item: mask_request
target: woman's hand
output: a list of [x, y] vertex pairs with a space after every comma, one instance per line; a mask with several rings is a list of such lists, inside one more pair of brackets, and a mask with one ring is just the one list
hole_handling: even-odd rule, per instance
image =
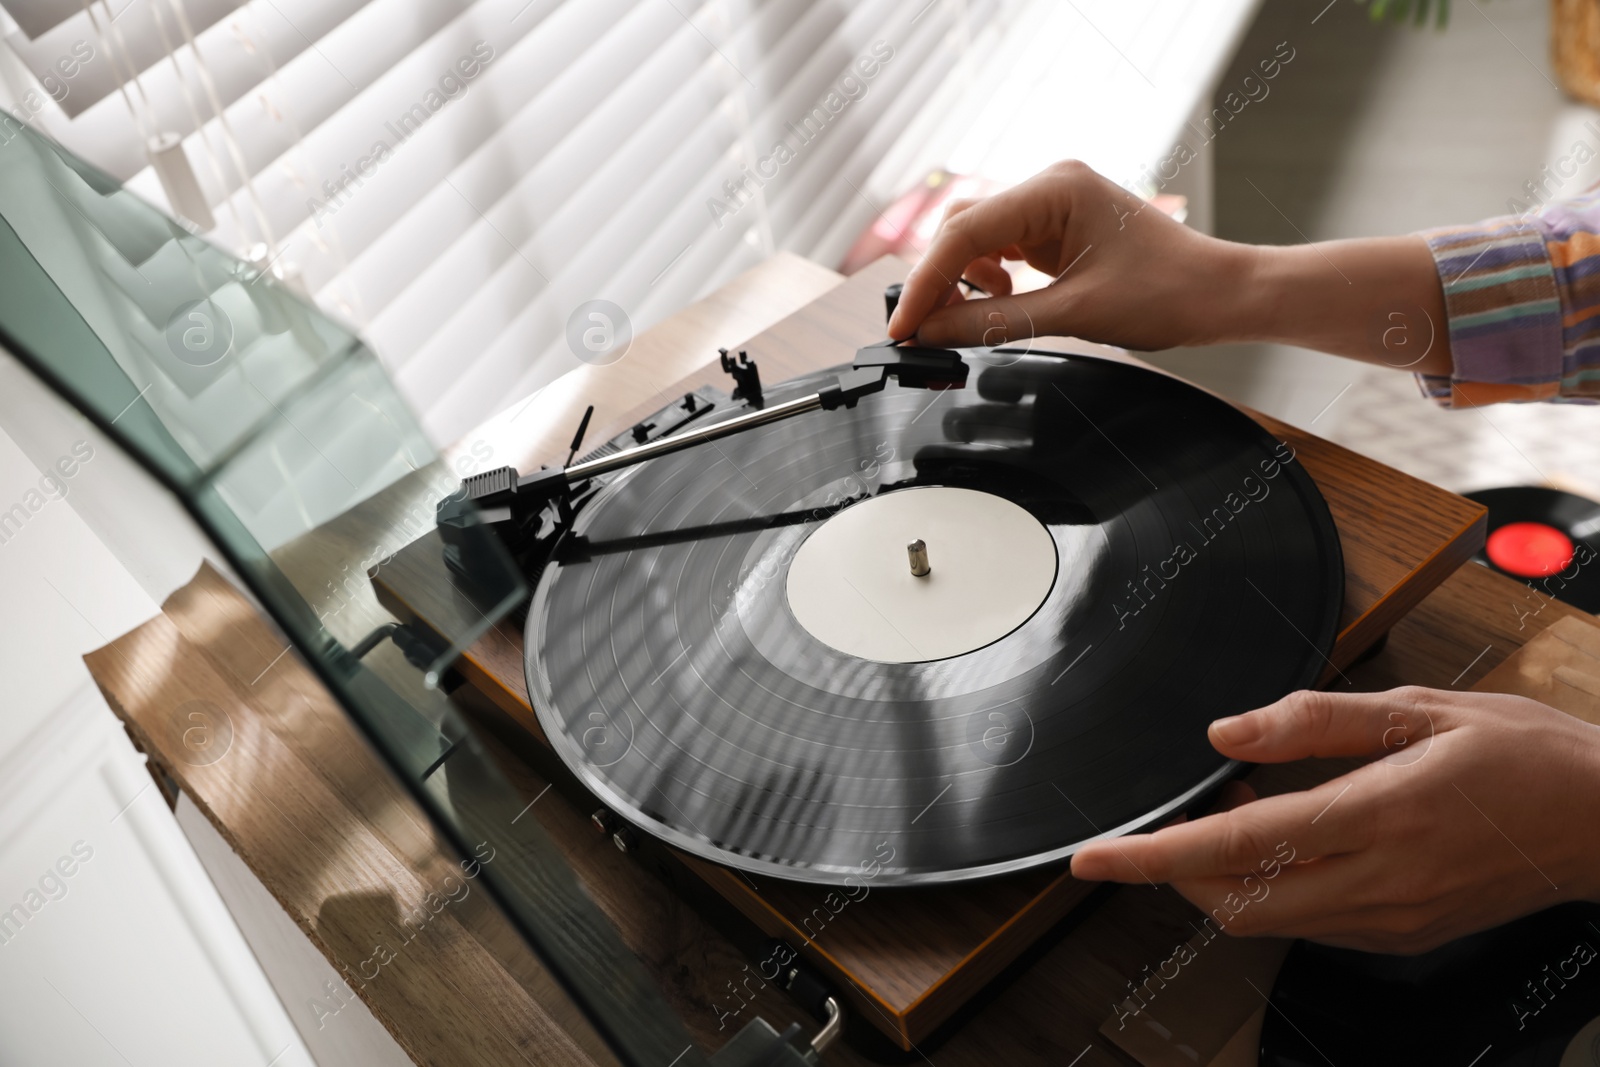
[[[941, 347], [997, 346], [1035, 336], [1062, 335], [1140, 350], [1240, 341], [1278, 341], [1419, 372], [1449, 374], [1452, 368], [1441, 284], [1427, 243], [1420, 237], [1390, 237], [1283, 247], [1233, 244], [1194, 231], [1076, 161], [1055, 165], [1019, 186], [980, 201], [954, 201], [924, 259], [912, 270], [889, 326], [889, 336]], [[1051, 286], [1013, 295], [1011, 277], [1000, 263], [1020, 259], [1055, 279]], [[963, 277], [992, 296], [965, 300], [956, 283]]]
[[[915, 335], [926, 345], [958, 347], [1001, 344], [1039, 335], [1068, 335], [1144, 350], [1203, 343], [1216, 339], [1220, 305], [1237, 298], [1250, 270], [1249, 248], [1202, 236], [1077, 161], [1059, 163], [1017, 187], [983, 200], [954, 201], [924, 259], [912, 271], [889, 327], [890, 336], [900, 340]], [[1057, 282], [1045, 288], [1013, 297], [1010, 276], [1000, 264], [1001, 258], [1025, 261]], [[964, 300], [955, 283], [963, 276], [992, 295], [990, 299]]]
[[1073, 857], [1073, 875], [1088, 880], [1168, 882], [1232, 934], [1296, 936], [1371, 951], [1413, 953], [1564, 901], [1600, 898], [1600, 728], [1522, 697], [1405, 688], [1377, 694], [1299, 692], [1258, 711], [1212, 723], [1209, 737], [1220, 753], [1242, 761], [1268, 764], [1312, 757], [1375, 756], [1375, 761], [1307, 792], [1258, 799], [1245, 787], [1235, 784], [1226, 811], [1147, 834], [1093, 842]]

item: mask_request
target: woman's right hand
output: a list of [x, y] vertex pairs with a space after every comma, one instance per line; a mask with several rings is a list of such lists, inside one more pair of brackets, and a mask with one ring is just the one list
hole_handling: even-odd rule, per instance
[[[1430, 249], [1422, 236], [1384, 237], [1284, 246], [1252, 246], [1222, 241], [1189, 228], [1080, 163], [1070, 161], [1055, 165], [1020, 185], [984, 200], [953, 202], [925, 257], [911, 272], [889, 326], [890, 337], [941, 347], [997, 346], [1033, 336], [1067, 336], [1143, 351], [1235, 341], [1275, 341], [1424, 373], [1449, 375], [1452, 365], [1442, 288]], [[1044, 288], [1014, 295], [1002, 259], [1023, 260], [1056, 280]], [[962, 276], [992, 296], [966, 300], [956, 286]]]
[[[912, 270], [889, 326], [890, 336], [940, 347], [992, 346], [1038, 335], [1066, 335], [1143, 351], [1223, 340], [1227, 313], [1248, 283], [1255, 249], [1205, 237], [1076, 161], [1057, 164], [1017, 187], [985, 199], [954, 201], [924, 259]], [[1046, 288], [1015, 295], [1002, 259], [1021, 260], [1057, 280]], [[963, 276], [992, 296], [965, 300], [955, 283]]]

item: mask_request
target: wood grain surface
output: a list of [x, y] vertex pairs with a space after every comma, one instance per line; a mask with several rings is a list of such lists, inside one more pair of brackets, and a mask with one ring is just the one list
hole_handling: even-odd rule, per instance
[[[802, 948], [810, 961], [841, 986], [855, 1007], [907, 1050], [937, 1029], [1040, 936], [1064, 918], [1092, 890], [1058, 867], [987, 880], [977, 887], [875, 893], [833, 916], [826, 889], [746, 876], [684, 856], [679, 860], [765, 932]], [[1251, 413], [1271, 434], [1288, 443], [1326, 497], [1341, 539], [1346, 581], [1340, 631], [1323, 682], [1340, 680], [1342, 672], [1482, 544], [1485, 515], [1483, 507], [1264, 415]], [[886, 257], [741, 345], [761, 366], [764, 380], [774, 381], [848, 361], [861, 344], [882, 335], [885, 284], [903, 279], [907, 264]], [[397, 555], [374, 579], [379, 601], [400, 618], [441, 628], [458, 627], [471, 618], [459, 593], [436, 582], [438, 542], [431, 532]], [[522, 634], [503, 622], [466, 653], [458, 668], [509, 717], [543, 739], [526, 690]], [[714, 363], [624, 416], [618, 431], [700, 384], [728, 385], [728, 378]], [[1040, 339], [1037, 348], [1060, 346], [1137, 364], [1125, 353], [1066, 339]], [[827, 917], [827, 939], [811, 936]]]
[[[443, 886], [462, 884], [460, 862], [441, 846], [424, 817], [360, 740], [344, 713], [277, 633], [238, 591], [208, 567], [164, 605], [164, 613], [85, 658], [90, 671], [134, 740], [195, 802], [298, 925], [347, 979], [344, 995], [360, 997], [416, 1063], [444, 1065], [571, 1064], [616, 1062], [524, 945], [509, 970], [486, 945], [519, 946], [501, 915], [478, 908], [430, 911]], [[306, 990], [305, 1001], [317, 996], [336, 1019], [337, 997], [323, 990]], [[423, 1013], [436, 1022], [426, 1029], [401, 1025]], [[466, 926], [469, 915], [490, 932], [481, 940]], [[208, 744], [196, 747], [196, 729], [205, 731]], [[298, 1015], [307, 1010], [304, 1001], [288, 1005]]]

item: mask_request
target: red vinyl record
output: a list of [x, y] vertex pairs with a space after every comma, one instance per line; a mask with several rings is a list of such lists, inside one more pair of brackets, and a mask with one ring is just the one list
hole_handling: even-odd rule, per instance
[[1590, 613], [1600, 613], [1600, 503], [1560, 490], [1532, 486], [1485, 489], [1465, 495], [1489, 508], [1486, 548], [1475, 557], [1477, 562], [1528, 584], [1535, 593], [1551, 597]]

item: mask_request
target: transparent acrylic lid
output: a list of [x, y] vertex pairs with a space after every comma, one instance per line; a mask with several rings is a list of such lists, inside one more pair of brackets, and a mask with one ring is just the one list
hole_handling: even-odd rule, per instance
[[[434, 537], [434, 509], [468, 472], [438, 456], [368, 347], [273, 274], [270, 263], [247, 264], [218, 250], [31, 130], [0, 118], [0, 346], [111, 441], [152, 476], [139, 492], [170, 495], [233, 572], [459, 853], [488, 840], [501, 858], [482, 872], [498, 905], [622, 1062], [655, 1065], [704, 1063], [679, 1020], [535, 819], [520, 819], [526, 801], [481, 746], [442, 686], [462, 653], [526, 599], [526, 583], [498, 541], [482, 527], [469, 528], [454, 570], [439, 551], [408, 553], [409, 582], [448, 603], [423, 640], [392, 641], [398, 620], [373, 594], [373, 581], [407, 544]], [[159, 530], [110, 545], [136, 575], [160, 571], [141, 557], [163, 551]], [[101, 503], [114, 526], [116, 502]], [[173, 590], [149, 589], [158, 601]]]

